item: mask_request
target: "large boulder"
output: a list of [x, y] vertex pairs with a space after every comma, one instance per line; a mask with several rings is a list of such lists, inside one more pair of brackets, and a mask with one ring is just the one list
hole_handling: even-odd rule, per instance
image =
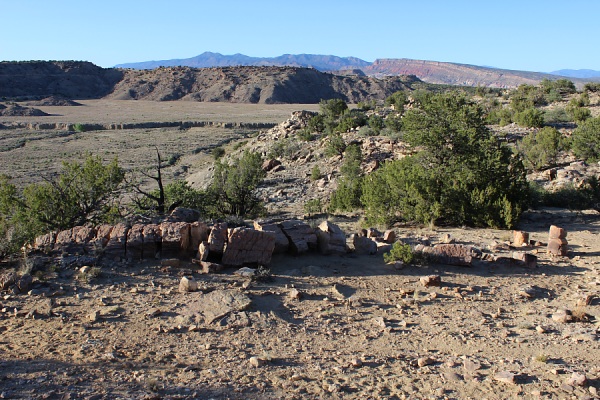
[[289, 241], [287, 237], [277, 223], [270, 221], [254, 221], [254, 228], [259, 231], [270, 232], [274, 234], [275, 240], [275, 246], [274, 253], [286, 253], [289, 249]]
[[185, 222], [163, 222], [160, 226], [162, 240], [161, 257], [168, 257], [173, 256], [177, 257], [183, 255], [189, 251], [190, 241], [190, 224]]
[[271, 261], [271, 259], [275, 246], [275, 236], [269, 232], [259, 231], [252, 229], [239, 227], [232, 230], [227, 243], [222, 259], [222, 264], [230, 266], [240, 266], [246, 264], [268, 265]]
[[225, 244], [228, 238], [228, 228], [227, 223], [216, 223], [212, 228], [208, 237], [209, 249], [210, 253], [218, 254], [222, 254], [224, 250]]
[[352, 244], [354, 248], [354, 252], [357, 254], [365, 254], [372, 255], [376, 254], [378, 249], [377, 242], [368, 237], [357, 234], [353, 234], [351, 237]]
[[162, 245], [162, 241], [161, 230], [160, 226], [156, 224], [148, 224], [144, 225], [142, 233], [143, 235], [143, 243], [142, 256], [145, 258], [157, 258], [157, 257]]
[[313, 228], [307, 224], [297, 220], [288, 220], [280, 223], [280, 227], [288, 239], [290, 245], [289, 250], [292, 254], [296, 255], [308, 252], [310, 250], [316, 249], [318, 240]]
[[122, 223], [117, 224], [111, 229], [109, 238], [107, 243], [104, 249], [105, 254], [110, 256], [121, 257], [125, 257], [126, 251], [126, 246], [128, 230], [129, 230], [128, 226]]
[[190, 224], [190, 249], [194, 251], [197, 250], [200, 244], [201, 243], [208, 240], [209, 229], [207, 225], [203, 222], [196, 221]]
[[417, 245], [415, 248], [415, 252], [420, 252], [438, 263], [450, 265], [465, 266], [471, 266], [474, 259], [481, 258], [481, 251], [473, 246], [458, 244], [438, 244], [434, 246]]
[[318, 245], [319, 251], [323, 254], [330, 254], [335, 253], [342, 254], [346, 253], [346, 237], [343, 231], [336, 225], [328, 221], [323, 221], [319, 226], [316, 232], [318, 239]]
[[126, 248], [127, 257], [133, 259], [138, 260], [143, 258], [143, 253], [144, 239], [143, 234], [144, 224], [134, 224], [129, 230], [127, 235], [127, 239]]

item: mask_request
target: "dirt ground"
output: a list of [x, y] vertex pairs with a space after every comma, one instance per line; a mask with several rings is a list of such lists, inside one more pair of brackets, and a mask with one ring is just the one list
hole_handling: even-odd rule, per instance
[[[532, 240], [546, 242], [549, 225], [555, 224], [568, 230], [569, 256], [550, 259], [543, 246], [524, 248], [540, 257], [537, 269], [530, 269], [479, 262], [469, 268], [427, 264], [399, 269], [385, 264], [381, 253], [373, 256], [324, 256], [313, 254], [298, 257], [276, 256], [271, 265], [271, 281], [253, 281], [234, 274], [236, 268], [205, 276], [197, 273], [192, 263], [170, 268], [162, 267], [158, 261], [142, 263], [115, 262], [102, 267], [100, 274], [88, 281], [80, 280], [76, 268], [58, 266], [51, 272], [39, 275], [31, 295], [3, 295], [0, 302], [0, 398], [73, 399], [142, 399], [175, 398], [222, 399], [347, 399], [506, 399], [510, 398], [545, 399], [597, 398], [600, 387], [600, 348], [598, 340], [600, 313], [600, 216], [596, 212], [579, 213], [551, 210], [526, 214], [520, 228], [529, 232]], [[438, 228], [426, 229], [396, 228], [399, 239], [410, 243], [427, 240], [434, 244], [448, 234], [459, 243], [473, 243], [484, 251], [511, 238], [510, 231]], [[205, 308], [211, 295], [239, 296], [250, 301], [222, 315], [210, 316]], [[191, 293], [178, 292], [180, 276], [193, 274], [201, 290]], [[551, 316], [560, 308], [567, 308], [586, 321], [565, 323], [555, 321]], [[418, 278], [433, 274], [441, 275], [442, 287], [423, 287]], [[584, 374], [587, 381], [582, 387], [568, 381], [574, 372]], [[590, 305], [576, 306], [578, 299], [593, 295]], [[531, 298], [523, 295], [525, 286], [530, 288]]]

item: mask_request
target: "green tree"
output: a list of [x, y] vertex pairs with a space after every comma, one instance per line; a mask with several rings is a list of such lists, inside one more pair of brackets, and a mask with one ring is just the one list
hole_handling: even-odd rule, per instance
[[338, 181], [338, 187], [331, 195], [329, 208], [332, 212], [338, 210], [349, 211], [361, 207], [361, 203], [360, 199], [362, 191], [362, 183], [363, 173], [361, 168], [362, 156], [360, 148], [357, 144], [352, 144], [346, 147], [344, 154], [344, 161], [340, 170], [341, 175]]
[[385, 106], [393, 106], [395, 111], [403, 115], [405, 108], [405, 106], [408, 102], [408, 96], [406, 92], [402, 91], [397, 91], [385, 99]]
[[321, 100], [319, 104], [321, 112], [325, 119], [332, 119], [334, 120], [340, 117], [348, 108], [346, 102], [341, 99], [330, 99], [328, 100]]
[[0, 256], [16, 252], [23, 244], [32, 240], [38, 235], [55, 230], [64, 230], [76, 226], [94, 223], [106, 222], [113, 214], [124, 177], [124, 172], [118, 165], [117, 158], [105, 165], [99, 157], [88, 155], [82, 163], [64, 162], [61, 172], [53, 177], [46, 177], [43, 182], [27, 185], [21, 193], [6, 176], [0, 177]]
[[600, 161], [600, 117], [596, 117], [588, 119], [579, 125], [574, 131], [571, 138], [571, 149], [576, 156], [580, 158], [592, 162]]
[[212, 184], [209, 186], [207, 195], [209, 196], [210, 203], [214, 209], [213, 213], [217, 216], [255, 217], [259, 215], [263, 212], [263, 203], [256, 193], [257, 187], [263, 180], [266, 175], [262, 168], [262, 159], [260, 154], [251, 152], [246, 149], [241, 158], [235, 160], [230, 164], [219, 161], [215, 162], [215, 169]]
[[560, 132], [554, 128], [549, 127], [545, 127], [540, 130], [526, 135], [517, 146], [527, 167], [532, 170], [540, 170], [549, 166], [553, 166], [556, 162], [557, 157], [559, 153], [564, 147], [564, 141]]
[[363, 193], [361, 198], [369, 222], [389, 224], [401, 220], [425, 223], [432, 221], [457, 225], [512, 227], [517, 221], [521, 211], [527, 204], [527, 185], [524, 168], [521, 161], [489, 131], [485, 124], [482, 108], [463, 95], [455, 93], [446, 93], [424, 97], [410, 110], [405, 113], [403, 120], [405, 140], [417, 151], [414, 155], [390, 162], [363, 180]]

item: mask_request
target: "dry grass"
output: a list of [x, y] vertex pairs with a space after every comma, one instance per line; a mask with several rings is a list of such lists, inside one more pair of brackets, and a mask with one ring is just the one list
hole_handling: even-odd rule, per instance
[[[180, 178], [204, 168], [213, 161], [210, 155], [211, 149], [252, 134], [253, 130], [229, 129], [217, 127], [205, 127], [188, 129], [170, 128], [117, 130], [78, 132], [7, 129], [0, 131], [0, 174], [8, 174], [19, 185], [40, 181], [42, 176], [59, 171], [63, 161], [80, 160], [87, 152], [101, 156], [106, 161], [118, 157], [121, 166], [129, 170], [151, 167], [156, 162], [155, 147], [160, 149], [162, 157], [167, 160], [174, 155], [178, 156], [178, 162], [166, 171], [166, 179]], [[318, 109], [318, 105], [265, 105], [218, 103], [129, 101], [105, 100], [86, 100], [81, 102], [85, 106], [65, 107], [39, 107], [54, 115], [46, 117], [2, 117], [0, 122], [73, 123], [99, 123], [103, 124], [118, 123], [197, 121], [248, 123], [278, 123], [287, 119], [292, 111], [304, 109]]]

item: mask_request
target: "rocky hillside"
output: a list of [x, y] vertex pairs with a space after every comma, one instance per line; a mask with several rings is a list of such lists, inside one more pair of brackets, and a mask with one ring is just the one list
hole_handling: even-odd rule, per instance
[[115, 84], [123, 78], [123, 72], [119, 70], [101, 68], [89, 62], [71, 61], [33, 61], [29, 62], [0, 62], [0, 97], [11, 98], [40, 98], [53, 95], [68, 98], [100, 98], [111, 92]]
[[478, 86], [503, 88], [516, 87], [522, 84], [528, 84], [535, 85], [543, 79], [558, 79], [558, 76], [535, 72], [515, 71], [461, 64], [442, 62], [405, 59], [380, 59], [362, 70], [368, 75], [377, 77], [399, 75], [414, 75], [426, 82], [440, 84], [445, 84], [467, 86]]
[[0, 62], [0, 98], [15, 100], [31, 99], [35, 100], [55, 96], [68, 99], [105, 98], [165, 101], [184, 100], [207, 102], [255, 103], [271, 104], [278, 103], [317, 103], [322, 99], [341, 98], [350, 103], [374, 99], [383, 99], [398, 90], [421, 87], [425, 84], [414, 77], [387, 77], [379, 79], [362, 76], [340, 76], [321, 72], [315, 69], [291, 67], [234, 67], [212, 68], [169, 67], [150, 70], [132, 70], [104, 69], [87, 62], [52, 62]]
[[342, 98], [347, 102], [354, 103], [374, 98], [383, 99], [395, 91], [405, 89], [414, 84], [420, 84], [419, 80], [413, 77], [391, 77], [380, 79], [365, 77], [344, 77], [320, 72], [314, 69], [287, 67], [233, 67], [196, 69], [187, 67], [170, 67], [151, 70], [127, 70], [123, 78], [108, 97], [114, 99], [138, 99], [163, 101], [168, 100], [186, 100], [210, 102], [257, 103], [269, 104], [280, 103], [318, 103], [321, 99]]

